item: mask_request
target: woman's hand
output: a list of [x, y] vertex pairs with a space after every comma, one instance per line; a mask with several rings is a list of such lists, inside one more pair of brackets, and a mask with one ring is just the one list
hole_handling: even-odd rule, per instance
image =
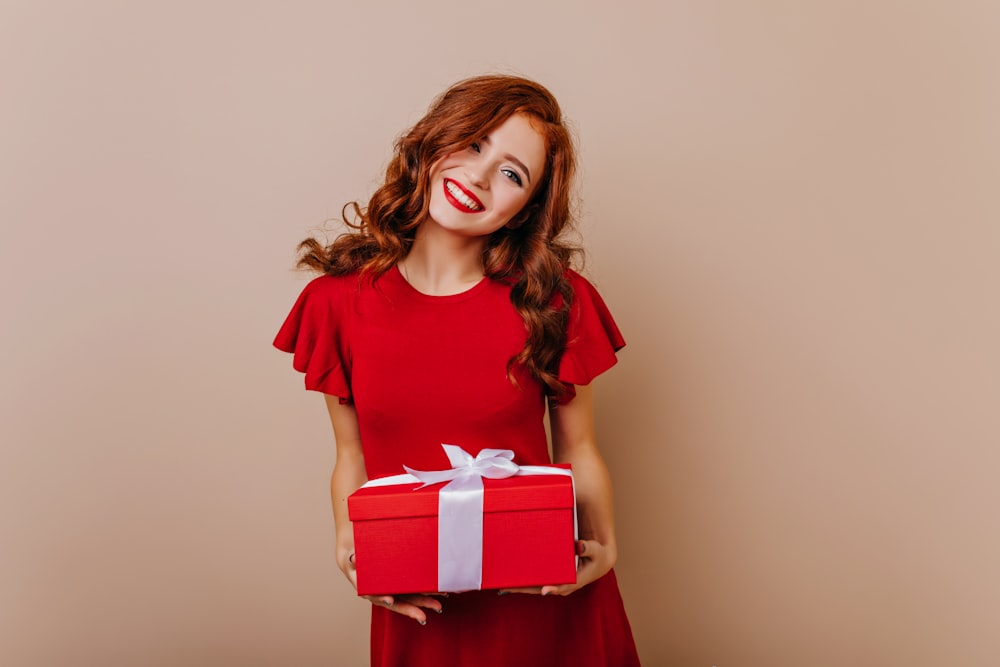
[[[353, 529], [350, 521], [347, 500], [349, 495], [363, 485], [367, 478], [357, 416], [354, 405], [342, 404], [337, 396], [325, 395], [326, 402], [337, 444], [337, 457], [331, 480], [331, 494], [337, 535], [336, 562], [356, 591], [357, 583], [353, 536]], [[424, 625], [427, 619], [425, 609], [441, 613], [441, 602], [430, 595], [379, 595], [375, 596], [363, 596], [371, 602], [411, 618]]]
[[617, 550], [615, 538], [611, 481], [607, 468], [597, 448], [593, 420], [593, 392], [590, 386], [576, 386], [576, 396], [565, 404], [549, 406], [554, 461], [558, 463], [570, 463], [573, 469], [580, 534], [590, 539], [579, 539], [576, 544], [576, 553], [580, 557], [575, 584], [557, 585], [523, 589], [509, 589], [509, 592], [539, 593], [545, 595], [568, 595], [607, 574], [617, 561]]
[[[439, 614], [443, 611], [442, 602], [432, 595], [414, 594], [406, 595], [375, 595], [361, 596], [373, 604], [385, 607], [390, 610], [413, 619], [422, 625], [426, 625], [427, 619], [426, 611], [433, 611]], [[354, 553], [350, 553], [342, 558], [338, 556], [338, 565], [355, 589], [357, 589], [356, 570], [356, 558]]]
[[515, 593], [522, 593], [567, 596], [602, 577], [612, 569], [617, 559], [617, 552], [615, 547], [610, 545], [604, 545], [595, 540], [577, 540], [576, 545], [576, 552], [580, 559], [577, 571], [577, 580], [575, 584], [553, 585], [538, 587], [503, 589], [498, 594]]

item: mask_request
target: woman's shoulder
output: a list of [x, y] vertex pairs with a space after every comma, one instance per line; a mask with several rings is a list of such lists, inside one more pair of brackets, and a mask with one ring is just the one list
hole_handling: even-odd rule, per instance
[[589, 289], [594, 289], [594, 287], [590, 280], [589, 280], [576, 270], [568, 267], [564, 273], [564, 277], [574, 289], [581, 287]]
[[315, 277], [310, 280], [305, 287], [304, 290], [319, 292], [325, 292], [348, 289], [356, 289], [360, 277], [357, 271], [345, 274], [337, 275], [323, 274]]
[[311, 302], [342, 301], [358, 294], [365, 282], [358, 272], [346, 273], [348, 274], [334, 275], [324, 274], [312, 278], [302, 289], [300, 298]]
[[[575, 271], [568, 271], [567, 278], [574, 289], [568, 315], [566, 334], [566, 344], [560, 362], [558, 378], [569, 385], [585, 385], [590, 383], [593, 379], [613, 366], [617, 362], [616, 352], [625, 346], [625, 341], [607, 305], [592, 283]], [[573, 391], [560, 401], [573, 397]]]
[[582, 311], [597, 311], [601, 316], [610, 318], [610, 313], [604, 299], [593, 282], [574, 269], [566, 269], [565, 277], [571, 288], [571, 300], [570, 304], [571, 314], [578, 314]]
[[288, 320], [297, 322], [306, 320], [325, 319], [331, 317], [339, 317], [351, 310], [351, 303], [355, 301], [359, 292], [360, 281], [357, 273], [341, 275], [331, 275], [325, 274], [314, 277], [301, 289], [288, 316]]
[[[596, 300], [602, 303], [604, 302], [597, 288], [593, 282], [578, 271], [572, 268], [567, 268], [564, 273], [563, 276], [569, 285], [571, 293], [571, 306], [580, 302], [586, 303]], [[557, 297], [556, 304], [561, 303], [561, 299]]]

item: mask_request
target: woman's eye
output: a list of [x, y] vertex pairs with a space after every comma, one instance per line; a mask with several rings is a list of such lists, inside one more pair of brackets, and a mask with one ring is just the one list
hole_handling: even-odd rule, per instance
[[478, 142], [474, 142], [471, 144], [471, 148], [474, 152], [479, 153], [480, 151], [480, 146]]
[[502, 173], [518, 185], [522, 185], [522, 180], [520, 176], [514, 170], [508, 169], [502, 169]]

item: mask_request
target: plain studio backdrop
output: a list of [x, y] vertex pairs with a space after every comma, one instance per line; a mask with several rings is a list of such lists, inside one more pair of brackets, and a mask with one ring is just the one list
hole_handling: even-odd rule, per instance
[[1000, 464], [1000, 205], [1000, 8], [989, 2], [396, 2], [5, 2], [0, 5], [0, 292], [3, 308], [0, 353], [0, 663], [13, 666], [350, 666], [366, 664], [368, 611], [335, 567], [328, 481], [336, 450], [323, 404], [269, 343], [308, 276], [293, 271], [295, 243], [336, 218], [344, 202], [367, 198], [380, 179], [393, 139], [422, 115], [432, 97], [459, 78], [491, 71], [520, 73], [545, 83], [559, 98], [580, 142], [580, 227], [589, 252], [585, 273], [599, 286], [629, 341], [618, 366], [596, 383], [600, 443], [616, 482], [621, 584], [641, 654], [649, 667], [921, 666], [997, 664], [1000, 543], [996, 473]]

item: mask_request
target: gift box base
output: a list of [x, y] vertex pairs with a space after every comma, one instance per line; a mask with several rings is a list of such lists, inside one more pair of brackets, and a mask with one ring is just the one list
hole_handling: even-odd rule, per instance
[[[564, 584], [576, 582], [575, 527], [571, 477], [563, 476], [533, 476], [486, 481], [483, 522], [482, 589], [492, 589]], [[358, 595], [368, 595], [438, 592], [438, 541], [437, 492], [440, 486], [414, 490], [416, 485], [362, 489], [348, 500], [354, 529]]]

